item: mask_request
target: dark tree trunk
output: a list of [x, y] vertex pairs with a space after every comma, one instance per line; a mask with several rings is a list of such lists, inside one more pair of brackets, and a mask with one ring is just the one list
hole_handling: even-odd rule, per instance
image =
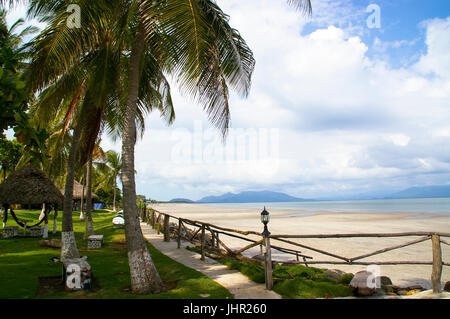
[[82, 129], [82, 125], [79, 121], [75, 127], [67, 163], [67, 171], [64, 195], [64, 200], [62, 222], [62, 238], [61, 259], [79, 258], [79, 253], [76, 244], [73, 228], [72, 214], [73, 196], [73, 189], [75, 169], [75, 164], [77, 156], [78, 147]]
[[113, 197], [113, 211], [115, 212], [117, 211], [116, 206], [116, 195], [117, 181], [117, 177], [115, 174], [114, 178], [114, 182]]
[[141, 230], [137, 212], [135, 180], [134, 154], [136, 138], [136, 123], [137, 101], [139, 88], [140, 68], [140, 62], [143, 51], [145, 47], [145, 37], [143, 25], [139, 23], [136, 33], [135, 41], [132, 49], [129, 68], [128, 89], [128, 96], [124, 119], [124, 123], [122, 141], [122, 148], [123, 166], [121, 175], [123, 187], [123, 205], [125, 221], [125, 232], [128, 251], [128, 256], [130, 271], [132, 292], [136, 294], [158, 293], [162, 291], [163, 285], [159, 275], [155, 267], [148, 251], [146, 243]]
[[85, 197], [84, 199], [85, 187], [85, 180], [86, 179], [82, 178], [82, 189], [80, 203], [80, 220], [84, 220], [85, 219], [84, 210], [84, 205]]
[[93, 235], [94, 233], [93, 223], [92, 216], [93, 205], [92, 204], [92, 164], [93, 166], [92, 159], [92, 154], [91, 154], [88, 161], [87, 165], [87, 169], [86, 178], [87, 184], [86, 205], [86, 215], [88, 226], [88, 235]]

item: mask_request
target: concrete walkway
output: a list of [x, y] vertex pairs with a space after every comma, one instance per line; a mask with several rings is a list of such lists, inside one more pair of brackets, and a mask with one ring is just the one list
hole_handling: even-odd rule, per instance
[[162, 232], [160, 235], [148, 225], [145, 223], [141, 223], [141, 228], [144, 236], [154, 247], [167, 256], [179, 262], [204, 274], [224, 287], [233, 295], [235, 299], [281, 299], [281, 296], [275, 292], [266, 290], [264, 284], [258, 284], [252, 281], [247, 277], [238, 271], [229, 269], [225, 266], [210, 258], [206, 257], [204, 261], [200, 261], [200, 254], [184, 249], [191, 243], [182, 241], [180, 250], [177, 247], [177, 242], [173, 240], [169, 242], [164, 242]]

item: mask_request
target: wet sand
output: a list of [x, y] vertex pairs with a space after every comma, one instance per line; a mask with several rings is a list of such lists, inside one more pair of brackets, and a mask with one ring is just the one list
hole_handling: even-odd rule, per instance
[[[269, 225], [269, 231], [273, 234], [286, 234], [297, 235], [308, 234], [363, 233], [425, 232], [450, 232], [450, 216], [444, 216], [426, 213], [382, 213], [350, 212], [346, 213], [324, 212], [317, 211], [313, 213], [309, 211], [272, 209], [268, 208], [271, 218]], [[262, 232], [262, 225], [260, 221], [260, 210], [248, 208], [234, 208], [215, 205], [185, 204], [153, 204], [152, 207], [160, 211], [179, 217], [192, 219], [206, 222], [219, 226], [243, 230], [250, 230]], [[292, 239], [294, 241], [338, 255], [346, 257], [354, 257], [392, 246], [411, 241], [419, 237], [400, 237], [398, 238], [353, 238], [331, 239]], [[404, 286], [416, 284], [421, 284], [424, 288], [431, 289], [431, 265], [380, 265], [381, 275], [389, 276], [395, 285]], [[379, 261], [432, 261], [431, 241], [425, 241], [417, 244], [384, 253], [361, 260], [366, 262]], [[316, 267], [338, 269], [354, 273], [367, 268], [363, 265], [312, 265]], [[222, 235], [221, 240], [229, 247], [235, 249], [244, 247], [248, 242]], [[313, 260], [326, 260], [337, 261], [337, 259], [323, 255], [307, 249], [298, 248], [306, 255], [313, 257]], [[283, 254], [277, 251], [272, 251], [273, 260], [294, 260], [295, 256]], [[450, 262], [450, 246], [442, 244], [442, 258], [444, 262]], [[442, 283], [450, 281], [450, 267], [444, 265], [442, 275]], [[254, 248], [244, 253], [249, 257], [260, 253], [259, 248]], [[273, 240], [271, 244], [289, 248], [296, 247]], [[449, 243], [450, 238], [444, 238]]]

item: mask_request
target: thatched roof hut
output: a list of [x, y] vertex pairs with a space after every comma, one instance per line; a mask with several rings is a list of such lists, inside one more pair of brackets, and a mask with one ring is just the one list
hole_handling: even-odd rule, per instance
[[[83, 192], [83, 187], [79, 182], [75, 181], [74, 180], [73, 193], [73, 200], [81, 200], [81, 195]], [[92, 200], [97, 200], [98, 198], [98, 196], [93, 192], [91, 192]], [[84, 190], [83, 198], [86, 199], [87, 193], [87, 187], [85, 187]]]
[[39, 205], [45, 203], [55, 204], [62, 208], [63, 200], [63, 196], [61, 193], [51, 180], [41, 170], [29, 167], [23, 167], [10, 174], [4, 182], [0, 186], [0, 205], [12, 204], [33, 205]]

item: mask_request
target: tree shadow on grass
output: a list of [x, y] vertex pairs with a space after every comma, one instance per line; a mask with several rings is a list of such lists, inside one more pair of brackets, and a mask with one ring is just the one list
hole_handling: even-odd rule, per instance
[[[38, 285], [36, 293], [36, 297], [43, 297], [54, 294], [66, 292], [65, 283], [62, 276], [48, 276], [44, 277], [38, 277]], [[101, 288], [97, 280], [92, 275], [91, 280], [91, 288], [86, 290], [87, 293], [91, 292], [94, 293], [98, 292]]]

